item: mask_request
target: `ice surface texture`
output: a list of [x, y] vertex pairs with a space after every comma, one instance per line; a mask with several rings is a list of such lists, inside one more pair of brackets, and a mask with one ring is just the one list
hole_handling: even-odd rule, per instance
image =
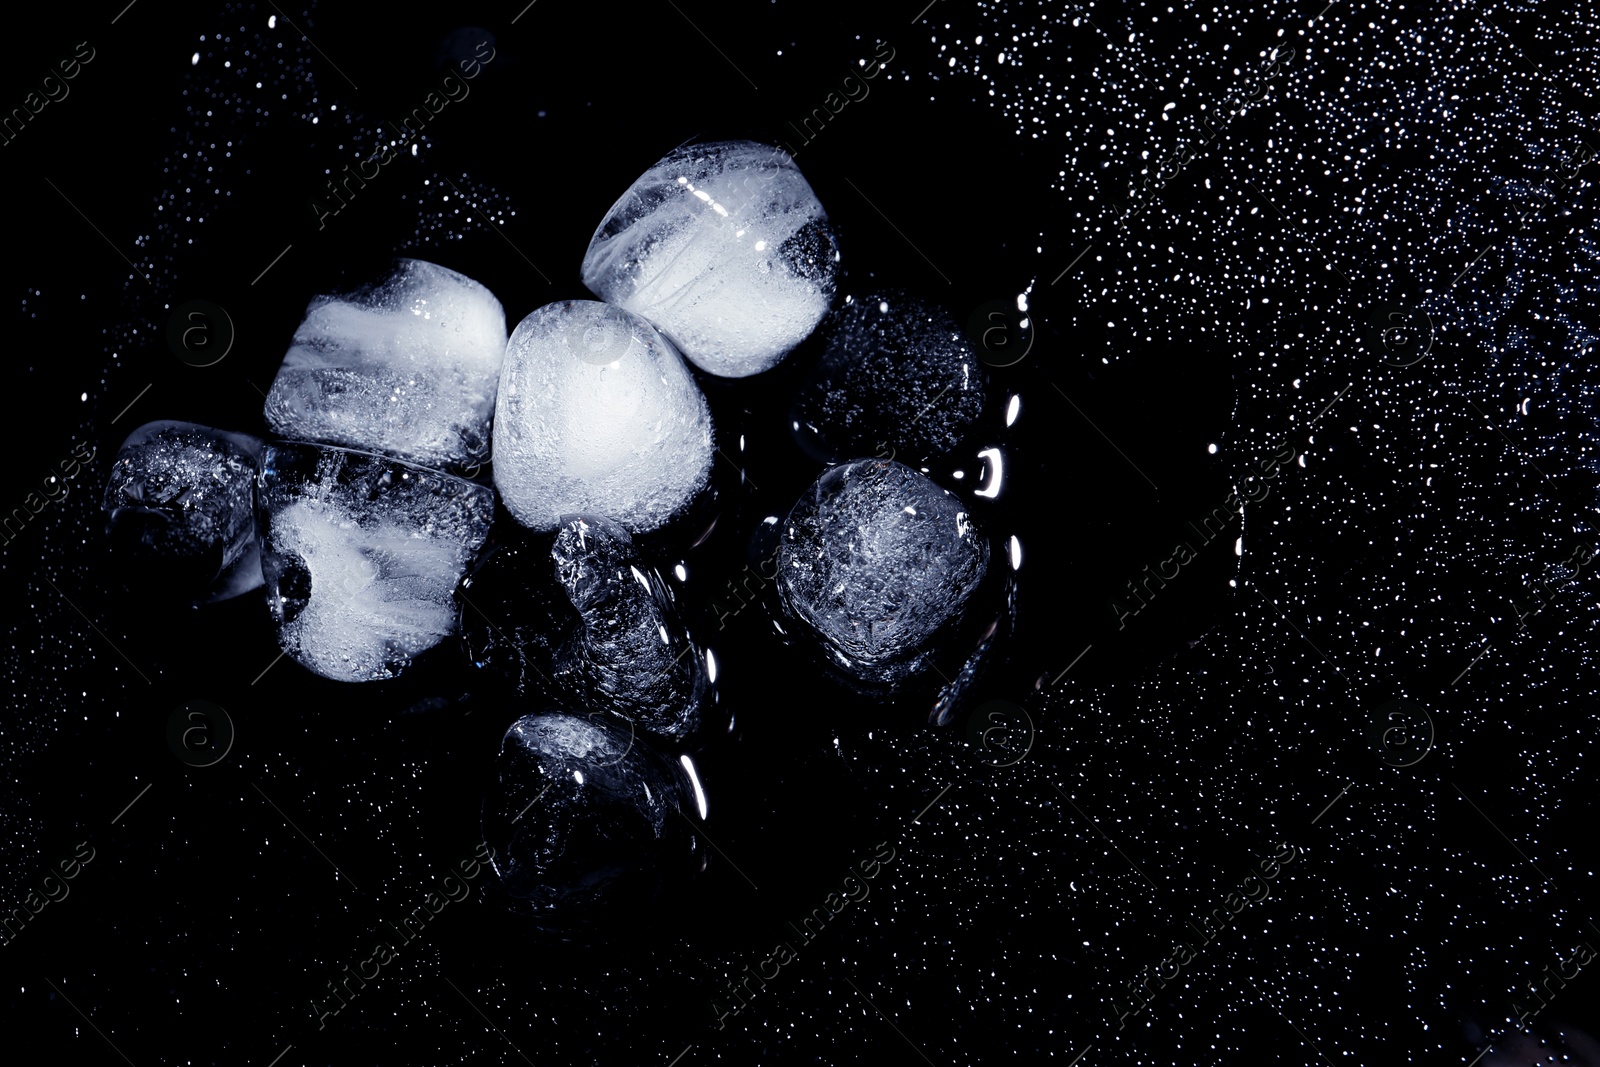
[[986, 575], [989, 549], [960, 500], [907, 466], [888, 460], [858, 460], [830, 467], [798, 501], [785, 520], [778, 551], [779, 598], [784, 607], [820, 641], [832, 660], [854, 677], [873, 683], [897, 681], [926, 665], [925, 645], [942, 626], [958, 617], [965, 602]]
[[525, 902], [548, 931], [574, 930], [604, 916], [615, 920], [656, 896], [668, 875], [687, 867], [698, 845], [691, 825], [683, 815], [696, 811], [680, 772], [641, 742], [601, 718], [552, 713], [518, 719], [504, 736], [492, 784], [484, 800], [484, 834], [503, 887], [513, 898]]
[[567, 514], [604, 514], [635, 534], [658, 528], [683, 509], [708, 482], [713, 453], [712, 425], [708, 404], [674, 346], [644, 320], [615, 306], [593, 301], [563, 301], [538, 308], [517, 326], [508, 345], [496, 408], [494, 481], [508, 510], [521, 523], [535, 530], [553, 530]]
[[575, 518], [562, 525], [551, 553], [559, 580], [581, 620], [581, 628], [555, 655], [556, 678], [579, 692], [588, 707], [615, 711], [659, 736], [685, 740], [701, 722], [703, 703], [711, 698], [706, 655], [691, 642], [672, 605], [668, 587], [658, 574], [641, 560], [625, 530], [603, 519]]
[[108, 535], [129, 579], [163, 585], [163, 594], [177, 593], [197, 603], [227, 599], [262, 585], [255, 510], [255, 483], [263, 443], [256, 438], [185, 422], [161, 421], [141, 425], [124, 441], [112, 466], [104, 498]]
[[838, 258], [832, 233], [820, 202], [788, 154], [750, 140], [690, 145], [675, 149], [636, 180], [608, 212], [591, 241], [581, 266], [584, 284], [602, 299], [641, 315], [672, 339], [695, 366], [722, 377], [745, 377], [769, 369], [809, 335], [826, 312], [834, 292]]
[[404, 670], [415, 657], [453, 632], [456, 616], [455, 591], [460, 578], [485, 539], [493, 516], [493, 491], [463, 480], [365, 453], [307, 445], [269, 445], [264, 455], [260, 491], [263, 562], [269, 602], [283, 649], [308, 670], [337, 681], [366, 681], [390, 678]]
[[827, 337], [824, 356], [797, 393], [794, 416], [809, 448], [832, 461], [862, 455], [888, 457], [916, 466], [950, 453], [966, 440], [985, 414], [988, 377], [961, 328], [944, 308], [906, 293], [893, 291], [851, 300], [824, 327]]
[[384, 282], [348, 295], [314, 297], [270, 389], [265, 411], [268, 423], [281, 436], [386, 453], [422, 466], [463, 470], [487, 461], [490, 443], [489, 423], [506, 342], [505, 316], [499, 301], [482, 285], [458, 273], [422, 260], [403, 259]]
[[639, 554], [626, 530], [608, 520], [595, 517], [569, 517], [543, 553], [515, 544], [491, 549], [464, 585], [463, 630], [473, 662], [508, 674], [521, 692], [535, 691], [572, 706], [615, 713], [659, 738], [677, 743], [689, 739], [701, 724], [705, 710], [715, 700], [709, 655], [691, 641], [664, 580]]

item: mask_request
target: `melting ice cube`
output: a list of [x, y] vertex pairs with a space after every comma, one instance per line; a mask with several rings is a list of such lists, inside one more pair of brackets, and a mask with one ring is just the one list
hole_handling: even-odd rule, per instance
[[514, 330], [507, 349], [496, 408], [494, 481], [508, 510], [520, 522], [534, 530], [553, 530], [567, 514], [601, 514], [635, 533], [656, 529], [686, 507], [707, 484], [713, 455], [712, 426], [708, 404], [674, 346], [646, 321], [617, 307], [594, 301], [564, 301], [543, 306], [526, 317]]
[[484, 799], [483, 832], [503, 887], [549, 932], [571, 932], [605, 919], [608, 927], [620, 921], [648, 919], [653, 913], [640, 908], [657, 897], [670, 875], [690, 871], [700, 847], [686, 814], [695, 810], [684, 773], [599, 714], [585, 718], [562, 712], [521, 717], [504, 735], [493, 782]]
[[838, 258], [832, 233], [821, 204], [791, 158], [779, 149], [748, 140], [689, 145], [674, 150], [640, 177], [609, 210], [592, 239], [581, 266], [584, 284], [600, 298], [643, 316], [671, 338], [689, 360], [705, 371], [725, 377], [744, 377], [768, 370], [811, 333], [827, 310], [834, 292]]
[[403, 259], [385, 281], [350, 294], [314, 298], [269, 391], [265, 412], [270, 426], [284, 437], [383, 452], [425, 466], [462, 470], [487, 461], [490, 442], [489, 426], [506, 340], [504, 312], [498, 300], [482, 285], [454, 271], [422, 260]]
[[690, 639], [659, 573], [642, 556], [625, 530], [605, 518], [567, 517], [552, 542], [540, 538], [536, 543], [508, 542], [488, 550], [463, 587], [462, 627], [472, 662], [508, 675], [524, 695], [531, 691], [579, 708], [612, 712], [660, 738], [678, 742], [692, 737], [715, 698], [705, 652]]
[[494, 514], [492, 490], [454, 477], [369, 454], [312, 445], [268, 445], [264, 456], [260, 490], [263, 561], [270, 610], [279, 625], [279, 643], [295, 660], [318, 675], [340, 681], [368, 681], [393, 677], [455, 629], [457, 584], [486, 537]]
[[263, 583], [256, 532], [255, 483], [263, 442], [248, 435], [222, 431], [187, 422], [157, 421], [139, 427], [124, 441], [113, 464], [104, 498], [108, 535], [129, 579], [160, 586], [163, 595], [176, 595], [197, 603], [219, 601], [258, 587]]
[[887, 456], [915, 466], [955, 451], [981, 423], [987, 407], [987, 374], [962, 329], [944, 308], [906, 293], [893, 291], [854, 299], [828, 320], [825, 353], [798, 392], [792, 418], [806, 447], [832, 461], [860, 455]]
[[924, 647], [938, 630], [956, 618], [987, 572], [988, 545], [960, 500], [917, 472], [897, 461], [859, 460], [830, 467], [798, 501], [784, 522], [777, 556], [779, 597], [784, 607], [820, 642], [832, 660], [852, 675], [868, 682], [893, 682], [924, 666]]

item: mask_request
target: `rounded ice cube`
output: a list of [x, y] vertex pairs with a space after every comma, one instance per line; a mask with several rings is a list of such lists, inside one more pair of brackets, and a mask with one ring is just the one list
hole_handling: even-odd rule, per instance
[[835, 290], [838, 256], [832, 229], [814, 192], [786, 151], [750, 140], [683, 145], [643, 173], [607, 212], [591, 241], [582, 264], [583, 283], [599, 297], [642, 316], [667, 335], [698, 368], [723, 377], [745, 377], [770, 369], [811, 333], [828, 309]]
[[484, 798], [483, 830], [495, 870], [506, 892], [549, 933], [571, 936], [605, 917], [608, 925], [649, 915], [640, 907], [651, 903], [680, 874], [692, 872], [700, 846], [689, 816], [698, 801], [702, 819], [706, 810], [693, 779], [598, 712], [586, 718], [559, 711], [520, 717], [504, 735], [492, 785]]
[[707, 402], [675, 347], [646, 321], [618, 307], [595, 301], [562, 301], [539, 308], [518, 324], [509, 342], [498, 393], [494, 427], [494, 481], [509, 512], [524, 525], [539, 531], [553, 530], [567, 514], [601, 514], [635, 534], [659, 528], [685, 508], [708, 483], [713, 454], [712, 422]]
[[283, 437], [381, 452], [424, 466], [461, 470], [480, 465], [488, 459], [491, 415], [507, 339], [502, 305], [486, 287], [459, 273], [426, 261], [402, 258], [384, 281], [346, 295], [314, 297], [268, 393], [264, 415], [274, 431]]
[[804, 447], [828, 461], [863, 455], [888, 456], [916, 467], [956, 451], [981, 424], [986, 413], [988, 375], [960, 326], [943, 307], [905, 292], [889, 291], [852, 299], [823, 326], [827, 339], [824, 354], [797, 392], [791, 421]]
[[893, 682], [922, 667], [924, 647], [941, 628], [957, 618], [988, 570], [988, 546], [962, 501], [910, 467], [890, 460], [862, 459], [829, 467], [795, 505], [784, 522], [777, 555], [779, 599], [784, 609], [820, 642], [832, 662], [863, 682]]

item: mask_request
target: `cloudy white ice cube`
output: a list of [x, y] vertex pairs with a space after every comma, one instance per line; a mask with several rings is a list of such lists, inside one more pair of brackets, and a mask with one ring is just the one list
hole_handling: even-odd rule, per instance
[[108, 536], [129, 578], [167, 584], [166, 592], [197, 603], [223, 600], [258, 587], [263, 583], [256, 532], [255, 483], [263, 443], [255, 437], [180, 421], [155, 421], [136, 428], [123, 443], [111, 468], [104, 499]]
[[584, 284], [600, 298], [643, 316], [674, 341], [687, 359], [710, 374], [741, 378], [770, 369], [812, 332], [827, 310], [834, 292], [838, 256], [824, 209], [792, 159], [780, 149], [747, 140], [687, 145], [674, 150], [639, 177], [610, 209], [592, 239], [581, 266]]
[[501, 377], [494, 424], [494, 480], [507, 509], [521, 523], [535, 530], [554, 530], [567, 514], [599, 514], [609, 517], [634, 534], [658, 528], [683, 509], [708, 482], [713, 453], [712, 423], [707, 402], [675, 347], [650, 324], [623, 309], [595, 301], [564, 301], [544, 306], [523, 319], [511, 336]]
[[303, 667], [332, 680], [357, 682], [391, 678], [408, 667], [413, 658], [455, 631], [457, 584], [487, 536], [494, 510], [492, 490], [454, 477], [371, 454], [312, 445], [269, 445], [264, 455], [260, 487], [263, 564], [270, 609], [279, 626], [279, 645]]
[[506, 342], [505, 314], [498, 300], [481, 284], [452, 270], [422, 260], [402, 259], [384, 281], [346, 295], [320, 295], [313, 299], [267, 396], [266, 419], [280, 436], [387, 453], [424, 466], [462, 470], [487, 461], [495, 393]]
[[928, 641], [957, 616], [988, 570], [988, 546], [962, 501], [913, 469], [892, 460], [864, 459], [829, 467], [795, 505], [784, 522], [777, 555], [779, 596], [784, 608], [820, 642], [832, 662], [864, 682], [893, 682], [925, 666]]

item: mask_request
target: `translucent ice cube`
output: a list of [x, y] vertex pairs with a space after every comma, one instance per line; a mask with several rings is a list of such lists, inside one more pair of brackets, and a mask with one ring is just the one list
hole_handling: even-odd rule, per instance
[[831, 460], [864, 455], [885, 456], [916, 466], [956, 450], [981, 423], [987, 404], [987, 374], [960, 326], [943, 307], [903, 292], [892, 291], [851, 300], [825, 323], [826, 343], [823, 357], [797, 393], [793, 419], [807, 447]]
[[604, 917], [612, 924], [649, 915], [638, 909], [656, 898], [672, 876], [691, 870], [700, 848], [690, 817], [700, 796], [689, 775], [598, 715], [585, 718], [561, 712], [521, 717], [504, 735], [493, 781], [484, 799], [483, 829], [501, 885], [550, 933], [568, 937]]
[[393, 677], [455, 629], [455, 590], [469, 563], [484, 542], [493, 516], [493, 491], [464, 480], [370, 454], [312, 445], [285, 444], [267, 446], [260, 483], [264, 570], [271, 609], [284, 650], [309, 670], [336, 681], [367, 681]]
[[313, 298], [268, 394], [265, 413], [271, 428], [285, 437], [378, 451], [425, 466], [460, 470], [487, 461], [490, 442], [489, 423], [506, 342], [505, 316], [499, 301], [482, 285], [454, 271], [422, 260], [402, 259], [385, 281], [350, 294]]
[[676, 743], [691, 738], [716, 696], [711, 680], [713, 660], [692, 641], [679, 616], [666, 582], [642, 557], [625, 530], [605, 518], [567, 517], [551, 543], [540, 538], [536, 544], [507, 543], [488, 550], [463, 587], [462, 625], [472, 662], [508, 675], [523, 694], [538, 693], [573, 706], [614, 713], [656, 736]]
[[263, 442], [253, 437], [185, 422], [157, 421], [139, 427], [124, 441], [112, 466], [104, 499], [108, 535], [128, 577], [137, 583], [160, 585], [162, 593], [199, 603], [222, 600], [259, 587], [263, 582], [256, 531], [255, 484]]
[[929, 638], [954, 619], [987, 573], [988, 541], [978, 532], [963, 502], [922, 475], [897, 461], [859, 460], [830, 467], [798, 501], [785, 520], [777, 557], [779, 597], [783, 607], [821, 643], [829, 658], [848, 673], [868, 682], [892, 682], [924, 666]]
[[637, 179], [608, 212], [592, 239], [581, 267], [584, 283], [595, 295], [645, 317], [670, 338], [697, 367], [722, 377], [744, 377], [768, 370], [811, 333], [828, 308], [834, 292], [838, 255], [824, 209], [791, 158], [779, 149], [747, 140], [681, 146]]

